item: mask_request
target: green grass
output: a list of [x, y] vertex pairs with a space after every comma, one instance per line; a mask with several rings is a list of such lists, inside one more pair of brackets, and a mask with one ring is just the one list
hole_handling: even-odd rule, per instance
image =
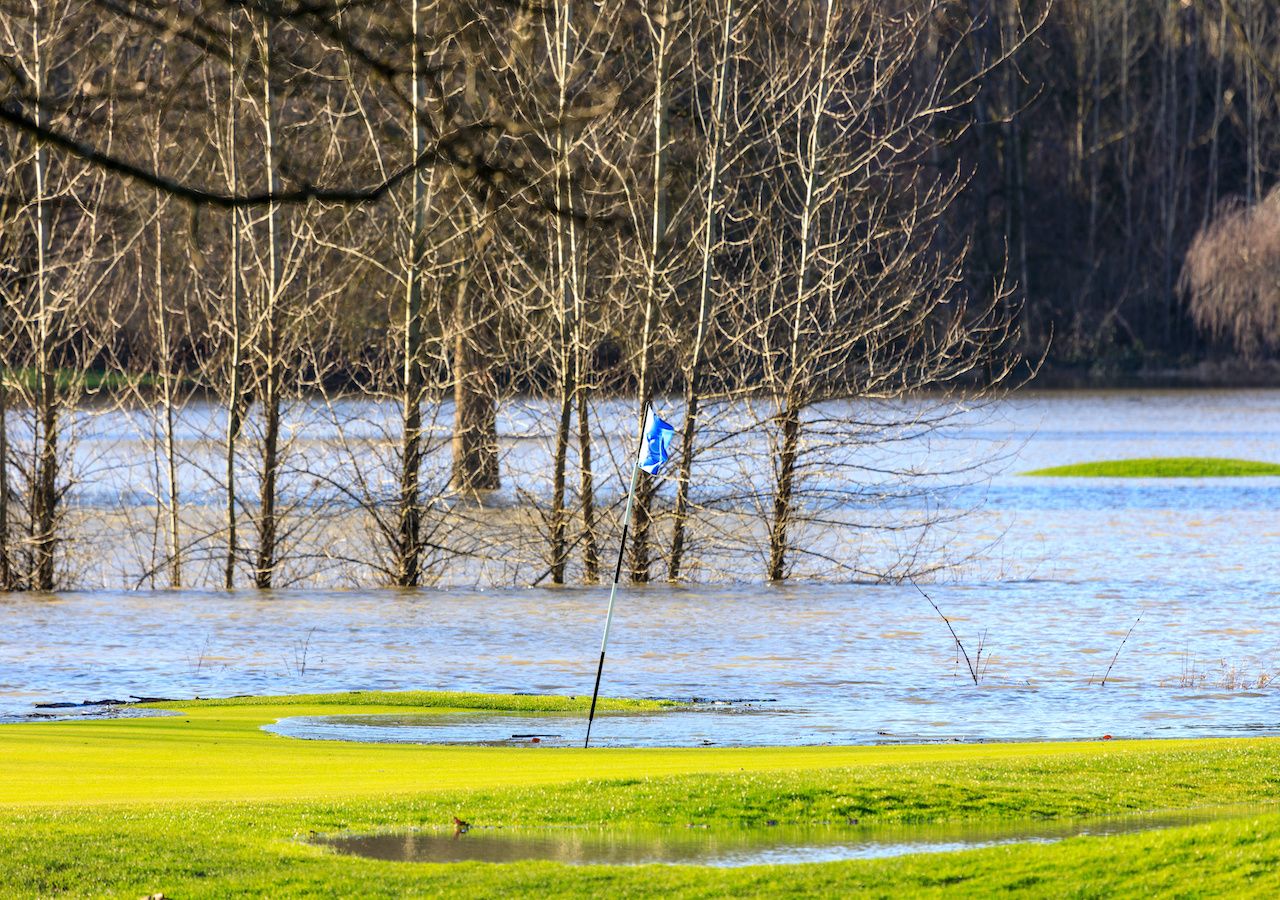
[[1165, 457], [1115, 460], [1075, 464], [1041, 469], [1022, 473], [1029, 476], [1124, 478], [1212, 478], [1280, 475], [1280, 464], [1268, 462], [1221, 458], [1185, 457]]
[[[61, 368], [54, 371], [56, 390], [65, 391], [74, 388], [87, 391], [114, 390], [136, 386], [153, 386], [158, 382], [154, 375], [143, 373], [129, 373], [100, 370], [76, 370]], [[40, 373], [36, 368], [19, 368], [15, 369], [0, 369], [0, 378], [12, 385], [33, 391], [39, 387]]]
[[[857, 817], [864, 823], [1010, 822], [1280, 801], [1280, 741], [1265, 739], [738, 749], [579, 749], [378, 745], [293, 740], [260, 731], [261, 725], [289, 715], [395, 712], [414, 707], [436, 710], [581, 708], [570, 698], [374, 693], [182, 703], [180, 717], [0, 725], [0, 895], [229, 896], [582, 895], [687, 896], [837, 894], [912, 895], [942, 892], [978, 896], [1009, 889], [1040, 896], [1264, 894], [1280, 887], [1280, 811], [1158, 832], [885, 860], [727, 870], [686, 867], [576, 867], [547, 863], [427, 865], [348, 858], [304, 841], [308, 834], [445, 825], [455, 813], [478, 825], [763, 826], [767, 820], [800, 824]], [[636, 708], [610, 701], [608, 709]]]

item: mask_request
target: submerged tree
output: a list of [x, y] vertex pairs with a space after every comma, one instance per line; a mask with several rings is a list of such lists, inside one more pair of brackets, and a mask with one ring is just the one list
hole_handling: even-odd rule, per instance
[[724, 0], [723, 4], [710, 3], [711, 23], [718, 26], [711, 63], [708, 68], [710, 107], [706, 114], [706, 173], [700, 188], [703, 216], [699, 239], [700, 272], [697, 283], [696, 315], [691, 346], [684, 364], [684, 407], [678, 460], [677, 491], [673, 515], [671, 547], [668, 563], [668, 580], [679, 581], [684, 556], [690, 511], [690, 492], [700, 408], [707, 379], [708, 345], [711, 340], [719, 289], [713, 282], [717, 273], [716, 264], [720, 249], [724, 171], [730, 147], [728, 97], [738, 92], [737, 30], [742, 13], [740, 0]]
[[[945, 53], [925, 43], [925, 23], [940, 7], [925, 1], [891, 9], [871, 0], [816, 0], [794, 9], [788, 27], [776, 27], [776, 14], [759, 20], [767, 79], [755, 102], [761, 167], [774, 177], [760, 180], [753, 193], [755, 228], [744, 240], [746, 278], [739, 290], [739, 320], [733, 344], [743, 367], [760, 372], [763, 389], [755, 399], [769, 443], [773, 485], [758, 495], [767, 524], [765, 577], [776, 582], [789, 576], [792, 554], [805, 547], [819, 555], [831, 553], [799, 526], [829, 527], [838, 523], [831, 513], [863, 490], [884, 491], [887, 473], [858, 455], [899, 432], [938, 426], [939, 416], [895, 404], [918, 391], [960, 385], [990, 363], [986, 386], [1000, 382], [1012, 358], [1008, 351], [1014, 320], [1003, 307], [1004, 292], [998, 285], [985, 297], [970, 303], [961, 290], [965, 246], [947, 246], [939, 228], [962, 186], [960, 173], [937, 172], [924, 165], [939, 138], [933, 127], [938, 111], [957, 102]], [[922, 52], [942, 52], [928, 84], [920, 85], [917, 58]], [[877, 416], [866, 405], [891, 401]], [[839, 408], [821, 404], [836, 400], [848, 402]]]
[[[421, 576], [422, 532], [421, 478], [423, 462], [422, 405], [425, 399], [424, 368], [426, 362], [424, 352], [423, 268], [427, 250], [428, 183], [429, 173], [419, 170], [412, 176], [409, 217], [410, 222], [404, 273], [405, 286], [402, 349], [402, 403], [399, 515], [394, 544], [397, 585], [416, 586]], [[424, 129], [418, 118], [423, 116], [423, 84], [418, 70], [424, 63], [420, 41], [421, 13], [419, 0], [413, 0], [410, 6], [412, 40], [410, 50], [411, 106], [408, 125], [412, 158], [417, 159], [423, 153]]]
[[[878, 473], [863, 460], [916, 424], [920, 433], [945, 416], [906, 409], [913, 391], [952, 386], [957, 397], [1000, 377], [1008, 307], [999, 283], [978, 289], [953, 223], [970, 171], [958, 149], [989, 57], [962, 57], [974, 14], [944, 2], [717, 0], [610, 10], [571, 0], [535, 7], [492, 0], [295, 6], [213, 0], [168, 19], [152, 5], [66, 0], [56, 36], [32, 51], [30, 15], [0, 22], [16, 36], [16, 66], [0, 73], [3, 172], [6, 256], [0, 312], [9, 371], [0, 412], [0, 581], [15, 587], [48, 570], [48, 511], [63, 508], [71, 470], [40, 461], [67, 458], [66, 423], [87, 386], [63, 370], [148, 375], [131, 395], [130, 419], [150, 423], [153, 504], [127, 512], [154, 549], [145, 582], [278, 585], [325, 577], [411, 586], [444, 577], [516, 580], [595, 580], [606, 528], [616, 529], [634, 448], [633, 398], [671, 405], [682, 432], [674, 485], [640, 479], [628, 574], [643, 581], [668, 545], [668, 578], [703, 577], [709, 555], [758, 540], [768, 578], [784, 578], [868, 490]], [[533, 410], [551, 427], [498, 440], [498, 416]], [[70, 59], [40, 91], [28, 71], [43, 66], [49, 52]], [[117, 52], [74, 56], [80, 27]], [[997, 48], [1016, 41], [1017, 18], [1006, 3]], [[872, 417], [866, 403], [898, 404]], [[121, 58], [149, 61], [124, 73]]]
[[[59, 585], [65, 497], [73, 477], [69, 462], [76, 429], [75, 412], [86, 391], [96, 388], [82, 374], [114, 331], [113, 309], [105, 297], [94, 297], [95, 257], [101, 239], [97, 209], [103, 197], [103, 175], [51, 154], [41, 141], [31, 140], [8, 143], [4, 230], [14, 255], [0, 287], [3, 298], [5, 455], [0, 490], [5, 499], [1, 537], [7, 586], [49, 591]], [[101, 33], [98, 22], [70, 2], [44, 3], [33, 0], [22, 16], [6, 17], [0, 23], [0, 38], [13, 75], [24, 85], [18, 105], [41, 127], [58, 128], [66, 120], [56, 115], [88, 52], [112, 53], [112, 41]]]

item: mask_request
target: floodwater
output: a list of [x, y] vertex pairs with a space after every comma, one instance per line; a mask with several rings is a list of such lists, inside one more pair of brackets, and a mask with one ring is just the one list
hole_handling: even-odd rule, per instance
[[[1280, 460], [1280, 391], [1122, 392], [1020, 395], [948, 438], [956, 455], [990, 455], [997, 470], [987, 482], [956, 489], [982, 507], [956, 523], [937, 551], [966, 561], [920, 584], [951, 622], [979, 677], [976, 684], [944, 621], [912, 584], [742, 583], [624, 588], [620, 593], [603, 684], [605, 694], [752, 702], [649, 722], [605, 716], [592, 732], [601, 743], [823, 743], [1280, 734], [1280, 560], [1270, 549], [1280, 535], [1280, 479], [1172, 480], [1090, 480], [1027, 478], [1017, 472], [1058, 463], [1154, 455], [1205, 455]], [[592, 689], [607, 592], [603, 587], [543, 588], [494, 587], [416, 590], [300, 590], [257, 593], [92, 591], [0, 597], [0, 716], [23, 718], [36, 702], [350, 689], [444, 689], [585, 694]], [[855, 538], [834, 537], [833, 550], [852, 558], [865, 550]], [[572, 720], [536, 728], [575, 742]], [[395, 734], [417, 741], [434, 725], [417, 724]]]
[[385, 860], [435, 863], [543, 860], [579, 865], [679, 864], [724, 867], [777, 864], [815, 863], [954, 851], [1018, 843], [1048, 843], [1079, 836], [1105, 836], [1189, 825], [1256, 814], [1264, 809], [1240, 807], [1166, 814], [987, 826], [966, 824], [954, 825], [868, 826], [855, 823], [829, 826], [787, 826], [744, 828], [577, 828], [513, 829], [473, 828], [465, 832], [421, 830], [373, 834], [334, 835], [316, 839], [337, 852]]
[[[476, 713], [309, 716], [290, 717], [268, 726], [264, 730], [292, 738], [393, 743], [451, 744], [563, 747], [584, 745], [584, 723], [582, 714], [480, 712]], [[766, 746], [777, 732], [771, 721], [782, 714], [771, 703], [695, 704], [693, 708], [651, 713], [597, 712], [591, 742], [593, 746], [638, 747], [731, 745], [736, 746]], [[808, 743], [801, 734], [794, 743]]]

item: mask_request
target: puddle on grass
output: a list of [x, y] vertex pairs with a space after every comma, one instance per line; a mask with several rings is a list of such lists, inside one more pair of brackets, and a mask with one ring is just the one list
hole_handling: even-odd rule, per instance
[[0, 724], [8, 724], [34, 722], [61, 722], [87, 720], [118, 719], [175, 716], [180, 714], [172, 710], [145, 708], [139, 708], [127, 703], [93, 703], [71, 704], [67, 703], [35, 708], [33, 712], [14, 715], [0, 715]]
[[435, 863], [478, 862], [500, 863], [539, 860], [578, 865], [622, 865], [671, 864], [731, 867], [754, 865], [818, 863], [964, 850], [1018, 843], [1049, 843], [1077, 836], [1105, 836], [1176, 827], [1276, 811], [1274, 805], [1198, 809], [1168, 813], [1046, 823], [1024, 823], [993, 826], [959, 824], [915, 826], [900, 825], [790, 826], [743, 828], [578, 828], [515, 829], [472, 827], [468, 832], [417, 830], [390, 833], [324, 836], [315, 842], [345, 854], [384, 860]]

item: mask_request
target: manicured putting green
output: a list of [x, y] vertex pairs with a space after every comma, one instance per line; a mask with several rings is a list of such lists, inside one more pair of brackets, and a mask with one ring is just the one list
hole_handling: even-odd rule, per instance
[[1113, 478], [1210, 478], [1264, 476], [1280, 476], [1280, 464], [1270, 462], [1225, 458], [1199, 457], [1163, 457], [1114, 460], [1074, 464], [1040, 469], [1022, 473], [1029, 476]]

